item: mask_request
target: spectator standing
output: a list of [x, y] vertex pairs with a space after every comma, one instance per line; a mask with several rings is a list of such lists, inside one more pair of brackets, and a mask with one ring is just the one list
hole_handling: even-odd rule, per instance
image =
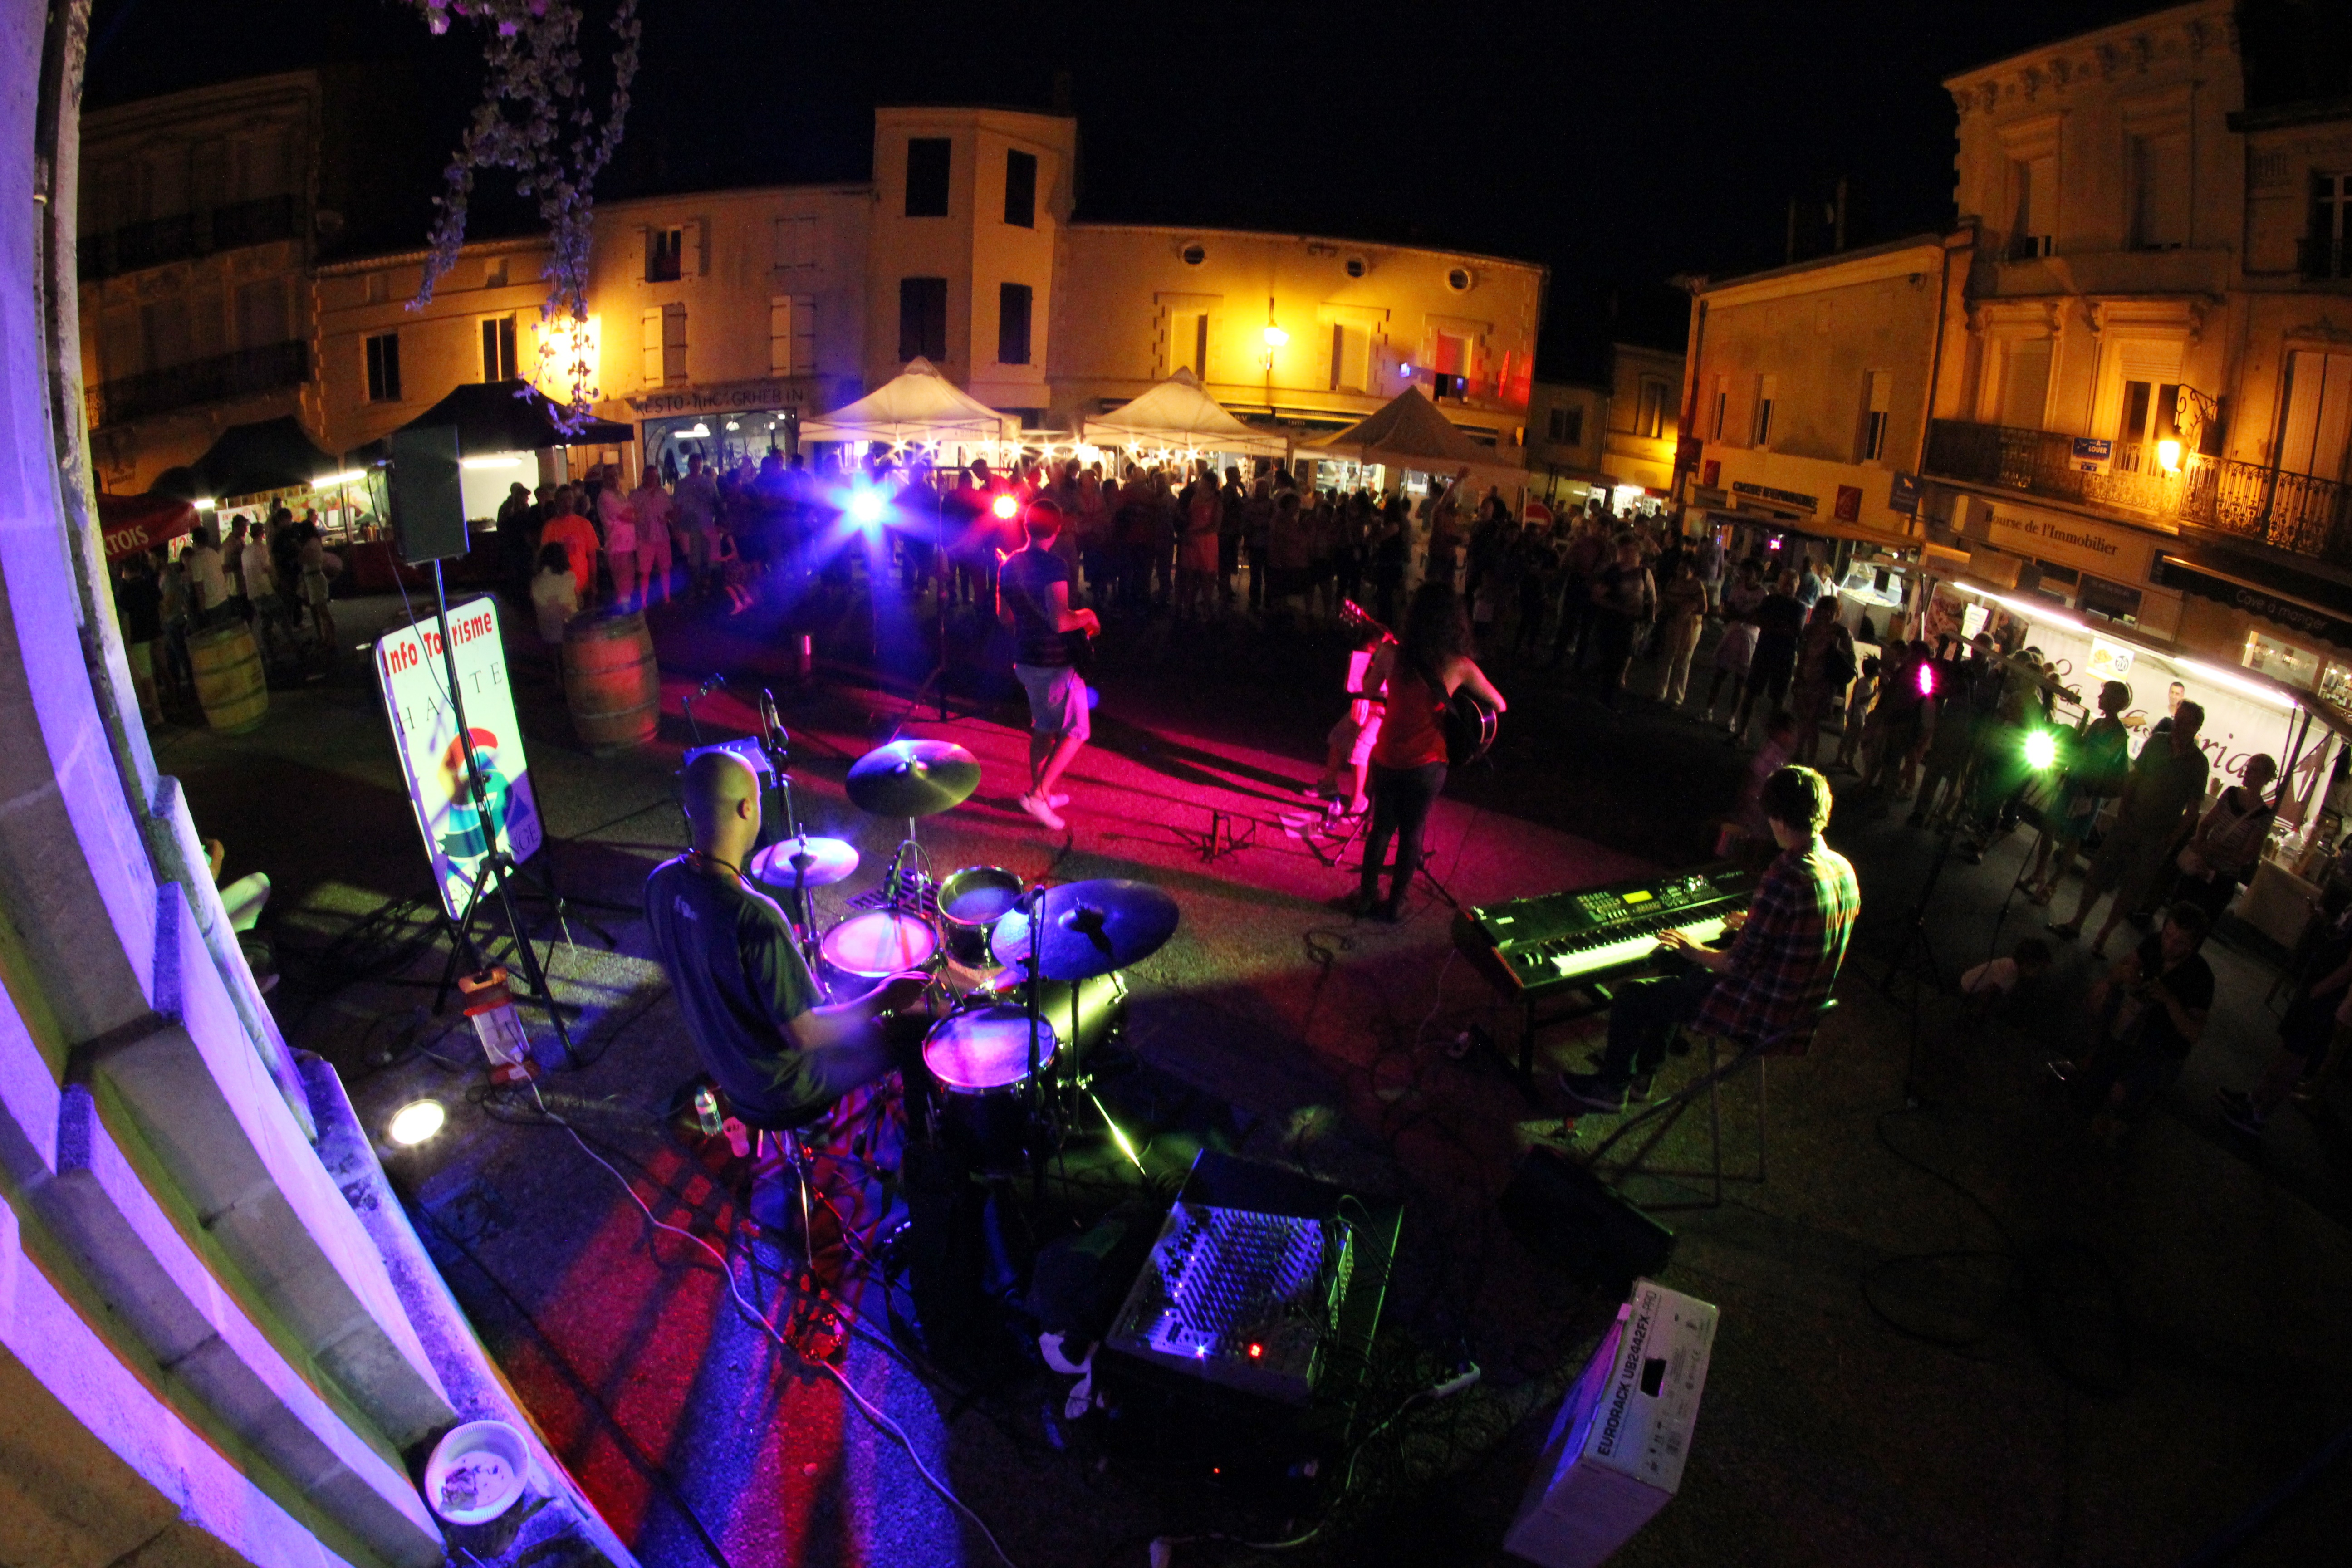
[[1643, 563], [1640, 538], [1628, 530], [1616, 537], [1614, 560], [1595, 574], [1590, 595], [1601, 647], [1597, 677], [1601, 701], [1613, 710], [1617, 706], [1638, 632], [1654, 618], [1660, 599], [1650, 572]]
[[185, 572], [163, 545], [149, 552], [160, 591], [161, 649], [163, 664], [159, 681], [159, 694], [167, 692], [175, 698], [193, 685], [193, 670], [186, 646], [190, 625], [190, 596]]
[[2247, 1091], [2223, 1088], [2217, 1091], [2224, 1120], [2241, 1131], [2259, 1138], [2269, 1118], [2292, 1097], [2312, 1102], [2352, 1036], [2352, 909], [2338, 914], [2324, 932], [2305, 974], [2315, 974], [2283, 1016], [2279, 1025], [2279, 1047], [2261, 1078]]
[[533, 559], [538, 545], [533, 531], [533, 507], [530, 491], [520, 482], [513, 482], [495, 516], [502, 584], [511, 602], [527, 602]]
[[675, 556], [672, 534], [676, 508], [671, 495], [663, 488], [658, 468], [647, 468], [630, 500], [636, 526], [637, 570], [646, 608], [656, 602], [669, 603]]
[[1269, 552], [1276, 508], [1270, 479], [1261, 476], [1255, 479], [1243, 510], [1243, 536], [1249, 575], [1247, 600], [1249, 609], [1262, 612], [1267, 605], [1270, 566]]
[[[2184, 700], [2173, 712], [2169, 730], [2144, 744], [2124, 787], [2116, 819], [2088, 868], [2074, 915], [2064, 923], [2052, 926], [2053, 933], [2069, 941], [2078, 937], [2086, 916], [2111, 888], [2116, 892], [2114, 903], [2091, 948], [2094, 956], [2102, 956], [2105, 939], [2121, 919], [2147, 898], [2171, 860], [2190, 811], [2204, 795], [2210, 763], [2196, 742], [2204, 716], [2200, 705]], [[2204, 911], [2189, 905], [2200, 921]]]
[[1180, 619], [1209, 618], [1213, 605], [1223, 503], [1221, 490], [1208, 461], [1197, 460], [1193, 478], [1178, 500], [1180, 534], [1177, 546], [1177, 574], [1174, 609]]
[[1710, 610], [1720, 605], [1727, 562], [1727, 553], [1720, 527], [1709, 527], [1704, 530], [1693, 551], [1696, 577], [1705, 591]]
[[117, 566], [114, 598], [117, 618], [140, 710], [149, 723], [160, 723], [163, 717], [154, 675], [154, 651], [163, 633], [163, 594], [147, 554], [135, 552], [122, 559]]
[[2028, 900], [2038, 906], [2047, 906], [2103, 807], [2121, 791], [2128, 776], [2131, 762], [2128, 732], [2120, 716], [2132, 699], [2128, 686], [2112, 679], [2103, 684], [2097, 701], [2100, 714], [2072, 739], [2057, 807], [2037, 849], [2036, 866], [2027, 880], [2035, 884]]
[[572, 487], [561, 487], [551, 504], [556, 510], [541, 530], [542, 546], [554, 543], [565, 551], [569, 568], [573, 576], [579, 602], [583, 606], [593, 602], [596, 563], [600, 544], [594, 527], [577, 509], [581, 503], [580, 492]]
[[190, 596], [190, 623], [198, 630], [223, 624], [229, 611], [230, 601], [222, 551], [217, 545], [216, 524], [199, 523], [194, 531], [192, 544], [182, 553], [182, 563]]
[[1218, 581], [1220, 602], [1223, 607], [1230, 610], [1235, 604], [1235, 581], [1241, 566], [1247, 496], [1242, 485], [1239, 467], [1228, 466], [1220, 493], [1220, 519], [1218, 537]]
[[[1736, 714], [1749, 673], [1759, 633], [1752, 616], [1734, 614], [1727, 619], [1714, 656], [1714, 670], [1702, 721], [1711, 726], [1716, 721], [1717, 705], [1727, 684], [1732, 710]], [[1737, 729], [1727, 721], [1727, 728]]]
[[562, 644], [568, 622], [580, 612], [579, 581], [572, 563], [572, 557], [562, 542], [550, 542], [541, 547], [538, 571], [532, 579], [530, 595], [540, 637], [551, 648]]
[[1735, 742], [1743, 738], [1760, 696], [1767, 712], [1783, 705], [1793, 676], [1807, 611], [1797, 601], [1797, 574], [1785, 570], [1757, 607], [1758, 642], [1738, 713], [1731, 727]]
[[1838, 618], [1838, 601], [1833, 595], [1815, 601], [1801, 641], [1791, 706], [1799, 727], [1794, 761], [1810, 766], [1814, 760], [1823, 721], [1841, 707], [1845, 689], [1856, 672], [1852, 635]]
[[331, 604], [332, 576], [341, 571], [341, 561], [325, 549], [323, 532], [314, 521], [302, 524], [296, 553], [299, 604], [307, 611], [325, 660], [331, 665], [336, 656], [336, 628]]
[[2246, 761], [2239, 784], [2223, 790], [2208, 810], [2176, 859], [2179, 875], [2172, 897], [2192, 902], [2204, 910], [2209, 920], [2217, 919], [2238, 888], [2255, 870], [2275, 819], [2275, 807], [2263, 795], [2277, 776], [2277, 763], [2270, 755], [2258, 753]]
[[1677, 561], [1674, 574], [1660, 592], [1660, 615], [1664, 623], [1661, 647], [1663, 668], [1658, 697], [1671, 708], [1679, 708], [1685, 700], [1692, 660], [1699, 642], [1708, 605], [1708, 593], [1696, 570], [1696, 563], [1686, 554]]
[[719, 502], [717, 483], [705, 469], [703, 458], [698, 453], [688, 456], [686, 473], [678, 479], [672, 500], [676, 523], [685, 546], [691, 586], [698, 593], [709, 588], [714, 561]]

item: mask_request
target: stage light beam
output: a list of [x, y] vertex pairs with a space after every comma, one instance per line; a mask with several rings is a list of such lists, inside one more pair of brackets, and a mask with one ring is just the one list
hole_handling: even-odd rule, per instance
[[2055, 735], [2047, 729], [2037, 729], [2028, 732], [2024, 741], [2024, 753], [2027, 763], [2036, 771], [2046, 771], [2056, 763], [2058, 748]]
[[884, 520], [887, 506], [883, 496], [876, 490], [860, 489], [853, 493], [847, 504], [847, 510], [852, 519], [860, 525], [870, 528], [878, 524]]
[[1020, 510], [1020, 503], [1016, 497], [1009, 493], [997, 495], [992, 505], [992, 515], [1001, 520], [1009, 521], [1017, 516]]

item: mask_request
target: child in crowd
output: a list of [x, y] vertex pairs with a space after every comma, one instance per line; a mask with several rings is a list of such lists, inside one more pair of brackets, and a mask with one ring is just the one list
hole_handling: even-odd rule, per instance
[[1848, 690], [1841, 729], [1841, 739], [1835, 766], [1849, 772], [1858, 771], [1859, 757], [1869, 710], [1875, 698], [1882, 666], [1879, 658], [1873, 656], [1864, 659], [1859, 675]]
[[1732, 709], [1736, 713], [1757, 645], [1759, 631], [1758, 624], [1748, 616], [1736, 615], [1727, 620], [1714, 658], [1714, 671], [1703, 721], [1710, 725], [1715, 721], [1717, 700], [1728, 685]]
[[2021, 985], [2032, 982], [2049, 970], [2053, 955], [2047, 943], [2034, 937], [2020, 941], [2010, 956], [1991, 959], [1965, 972], [1958, 982], [1964, 996], [1990, 1001], [2007, 999]]
[[579, 582], [572, 569], [569, 553], [562, 543], [546, 543], [541, 549], [538, 571], [531, 581], [530, 596], [542, 642], [552, 647], [562, 645], [569, 621], [579, 613]]
[[1363, 684], [1371, 658], [1380, 647], [1392, 639], [1384, 630], [1368, 626], [1360, 633], [1357, 647], [1350, 651], [1344, 689], [1349, 704], [1327, 736], [1327, 766], [1312, 793], [1329, 801], [1329, 816], [1361, 816], [1370, 807], [1366, 789], [1370, 759], [1380, 731], [1383, 710], [1375, 693], [1364, 694]]

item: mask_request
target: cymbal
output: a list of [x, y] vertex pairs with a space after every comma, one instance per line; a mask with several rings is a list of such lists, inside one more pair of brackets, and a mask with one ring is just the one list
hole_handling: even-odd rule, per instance
[[850, 801], [863, 811], [885, 817], [920, 817], [950, 809], [970, 797], [979, 786], [982, 767], [971, 752], [950, 742], [908, 740], [888, 743], [859, 758], [849, 770], [845, 787]]
[[[1179, 923], [1179, 910], [1172, 897], [1148, 883], [1120, 879], [1096, 879], [1062, 885], [1043, 894], [1039, 969], [1048, 981], [1076, 982], [1126, 968], [1157, 952], [1173, 934]], [[992, 952], [999, 963], [1026, 965], [1032, 939], [1027, 917], [1014, 911], [999, 920], [992, 935]]]
[[755, 852], [749, 866], [753, 880], [782, 888], [800, 887], [817, 888], [840, 883], [854, 873], [860, 860], [856, 847], [838, 838], [803, 836], [797, 838], [784, 839]]

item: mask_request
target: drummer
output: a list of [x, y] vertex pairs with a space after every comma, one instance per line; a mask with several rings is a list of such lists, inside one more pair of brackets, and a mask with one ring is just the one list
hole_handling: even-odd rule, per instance
[[651, 873], [644, 894], [646, 920], [699, 1058], [738, 1116], [754, 1128], [786, 1129], [811, 1123], [844, 1095], [915, 1060], [927, 1018], [897, 1012], [914, 1007], [927, 983], [919, 973], [893, 977], [861, 997], [824, 1006], [780, 906], [749, 884], [741, 870], [757, 842], [761, 817], [759, 778], [746, 761], [715, 750], [696, 757], [684, 772], [684, 794], [693, 847]]

